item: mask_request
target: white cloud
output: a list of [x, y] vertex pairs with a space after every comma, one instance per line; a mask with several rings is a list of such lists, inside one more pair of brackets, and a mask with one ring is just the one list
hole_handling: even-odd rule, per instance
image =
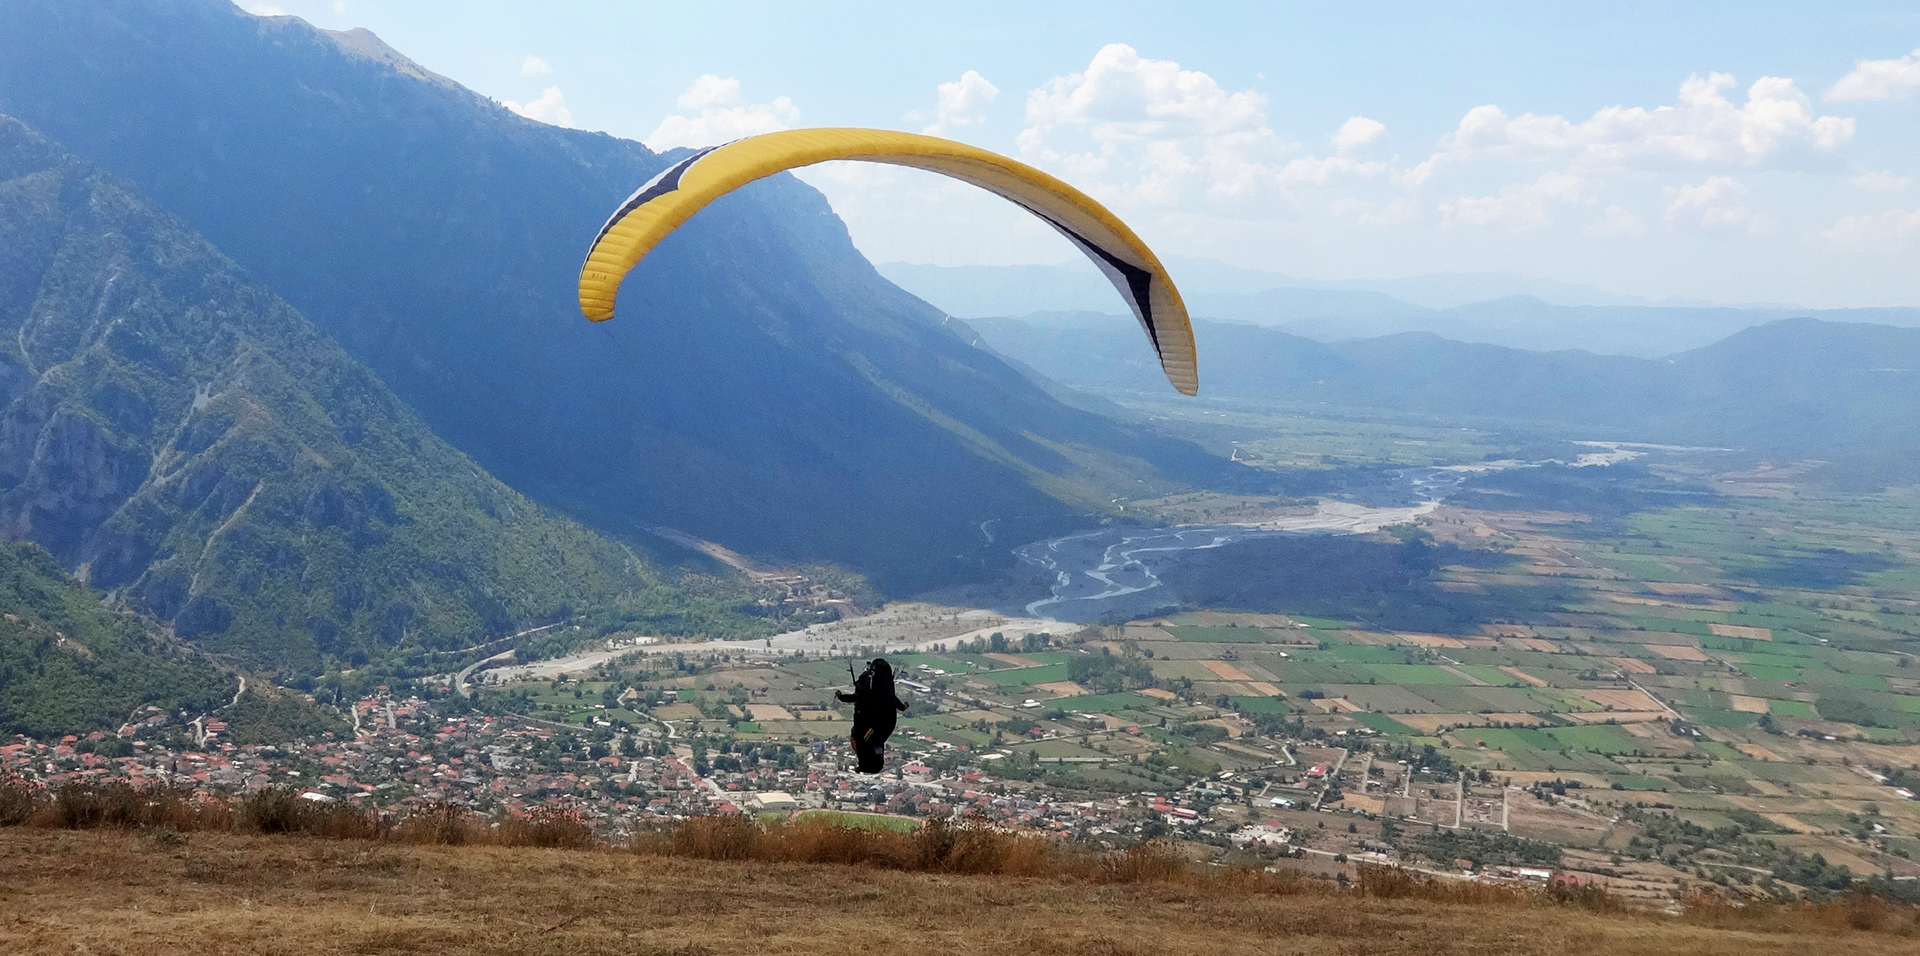
[[956, 81], [940, 83], [937, 88], [937, 121], [922, 131], [930, 135], [942, 135], [953, 127], [979, 124], [985, 121], [986, 111], [999, 92], [998, 88], [976, 71], [968, 70]]
[[502, 104], [515, 113], [527, 118], [561, 127], [572, 127], [572, 116], [564, 101], [564, 95], [558, 86], [548, 86], [539, 98], [525, 104], [509, 100]]
[[1819, 235], [1832, 242], [1849, 245], [1872, 244], [1899, 244], [1920, 234], [1920, 209], [1910, 210], [1893, 210], [1876, 214], [1845, 216]]
[[1181, 69], [1176, 62], [1142, 58], [1131, 46], [1111, 43], [1098, 51], [1085, 71], [1057, 77], [1029, 94], [1026, 111], [1027, 127], [1018, 137], [1022, 155], [1040, 165], [1060, 170], [1076, 182], [1104, 185], [1103, 191], [1136, 201], [1158, 204], [1175, 204], [1205, 198], [1246, 198], [1272, 179], [1275, 164], [1288, 148], [1265, 123], [1265, 96], [1251, 90], [1229, 93], [1205, 73]]
[[706, 74], [698, 78], [676, 101], [680, 108], [696, 112], [693, 116], [668, 115], [644, 141], [651, 150], [662, 151], [677, 147], [705, 147], [752, 135], [790, 128], [799, 119], [799, 111], [788, 97], [779, 97], [766, 104], [743, 104], [739, 79]]
[[1470, 109], [1453, 132], [1442, 139], [1441, 150], [1405, 174], [1408, 185], [1421, 186], [1440, 166], [1484, 159], [1521, 163], [1560, 163], [1592, 169], [1657, 169], [1707, 165], [1759, 166], [1805, 165], [1832, 157], [1853, 138], [1854, 119], [1815, 115], [1811, 102], [1789, 78], [1763, 77], [1748, 87], [1746, 102], [1736, 105], [1723, 94], [1736, 83], [1730, 74], [1714, 73], [1704, 78], [1694, 74], [1681, 84], [1676, 104], [1652, 108], [1615, 106], [1602, 109], [1585, 121], [1575, 122], [1563, 116], [1526, 114], [1511, 118], [1495, 104]]
[[1663, 217], [1671, 224], [1695, 224], [1704, 229], [1734, 229], [1756, 234], [1765, 231], [1768, 224], [1765, 218], [1754, 212], [1746, 203], [1748, 187], [1729, 177], [1713, 176], [1696, 185], [1683, 185], [1667, 190], [1668, 202]]
[[1906, 56], [1894, 59], [1856, 61], [1856, 68], [1838, 81], [1822, 97], [1829, 102], [1878, 101], [1893, 99], [1920, 89], [1920, 47]]
[[1332, 142], [1338, 152], [1344, 155], [1361, 152], [1380, 142], [1386, 136], [1386, 127], [1381, 123], [1366, 117], [1356, 116], [1347, 120], [1332, 138]]
[[553, 72], [549, 63], [540, 57], [529, 55], [524, 60], [520, 69], [521, 74], [528, 76], [551, 74]]
[[1910, 179], [1886, 171], [1861, 173], [1850, 178], [1849, 183], [1858, 188], [1869, 191], [1890, 193], [1903, 191], [1911, 185]]
[[1560, 172], [1547, 172], [1533, 182], [1509, 185], [1493, 196], [1464, 196], [1438, 204], [1443, 222], [1449, 225], [1496, 226], [1518, 233], [1535, 231], [1552, 223], [1554, 206], [1592, 204], [1592, 185], [1579, 176]]

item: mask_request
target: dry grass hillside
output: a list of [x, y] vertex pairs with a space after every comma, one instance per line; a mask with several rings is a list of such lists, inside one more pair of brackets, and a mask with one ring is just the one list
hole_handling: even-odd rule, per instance
[[1237, 953], [1498, 954], [1788, 954], [1841, 946], [1855, 956], [1914, 952], [1912, 932], [1855, 932], [1844, 919], [1763, 920], [1770, 928], [1728, 928], [1709, 920], [1594, 911], [1513, 897], [1467, 903], [1315, 891], [1280, 894], [1187, 879], [1130, 882], [909, 872], [875, 867], [698, 859], [621, 850], [419, 845], [385, 841], [150, 829], [69, 830], [11, 826], [0, 830], [0, 953], [259, 954], [409, 953], [468, 954], [868, 953], [1219, 954]]

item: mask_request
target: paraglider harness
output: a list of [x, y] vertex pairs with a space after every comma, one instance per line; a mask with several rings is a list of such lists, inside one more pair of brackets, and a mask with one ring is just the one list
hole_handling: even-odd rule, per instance
[[[851, 742], [856, 754], [859, 772], [873, 774], [883, 770], [883, 746], [895, 728], [898, 711], [905, 711], [908, 705], [895, 694], [893, 671], [884, 658], [876, 658], [868, 664], [865, 672], [854, 678], [854, 692], [850, 695], [835, 691], [836, 700], [854, 704], [854, 720], [851, 735]], [[852, 677], [852, 665], [849, 661], [849, 672]]]

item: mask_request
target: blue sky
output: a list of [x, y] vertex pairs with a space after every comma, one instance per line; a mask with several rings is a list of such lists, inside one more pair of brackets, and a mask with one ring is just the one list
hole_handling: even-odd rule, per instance
[[[1167, 257], [1201, 256], [1308, 278], [1382, 278], [1441, 271], [1505, 271], [1589, 283], [1648, 298], [1839, 305], [1920, 305], [1920, 3], [1479, 3], [1427, 4], [1223, 3], [726, 4], [471, 0], [277, 0], [247, 9], [295, 14], [325, 28], [367, 27], [419, 63], [539, 119], [674, 147], [789, 126], [858, 125], [936, 132], [1019, 157], [1064, 177], [1113, 207]], [[1072, 261], [1066, 242], [994, 199], [913, 171], [841, 163], [802, 174], [827, 194], [869, 256], [880, 261], [983, 264]]]

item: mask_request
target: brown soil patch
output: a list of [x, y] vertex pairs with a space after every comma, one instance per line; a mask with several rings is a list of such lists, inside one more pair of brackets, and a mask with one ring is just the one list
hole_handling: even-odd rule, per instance
[[1242, 682], [1251, 680], [1250, 676], [1231, 663], [1218, 661], [1206, 661], [1201, 664], [1214, 674], [1224, 680]]
[[1177, 700], [1178, 696], [1172, 692], [1156, 688], [1149, 688], [1136, 691], [1136, 693], [1152, 698], [1164, 700]]
[[1625, 711], [1615, 710], [1600, 712], [1569, 712], [1556, 715], [1571, 722], [1585, 724], [1602, 724], [1610, 722], [1618, 724], [1643, 723], [1668, 720], [1672, 716], [1663, 711]]
[[1619, 657], [1611, 657], [1606, 659], [1626, 672], [1634, 674], [1651, 674], [1656, 672], [1656, 668], [1645, 661], [1633, 658]]
[[1031, 667], [1040, 666], [1041, 662], [1011, 654], [997, 653], [990, 653], [983, 655], [990, 659], [1018, 667]]
[[758, 721], [776, 720], [781, 721], [790, 721], [796, 719], [784, 706], [768, 704], [748, 704], [747, 708], [753, 720]]
[[1557, 653], [1562, 649], [1552, 641], [1536, 638], [1524, 638], [1522, 639], [1515, 639], [1515, 643], [1522, 645], [1525, 649], [1549, 653]]
[[1225, 695], [1235, 697], [1244, 697], [1257, 696], [1251, 683], [1243, 682], [1217, 681], [1196, 681], [1192, 687], [1197, 694], [1210, 698]]
[[1273, 697], [1284, 697], [1285, 693], [1271, 683], [1257, 681], [1250, 684], [1253, 689], [1259, 692], [1260, 696]]
[[1424, 648], [1449, 649], [1457, 649], [1464, 648], [1465, 644], [1459, 639], [1438, 635], [1410, 633], [1402, 633], [1398, 635], [1402, 640]]
[[1085, 688], [1072, 681], [1055, 682], [1031, 685], [1036, 689], [1045, 691], [1059, 697], [1069, 697], [1082, 695], [1088, 693]]
[[1707, 661], [1712, 659], [1699, 647], [1684, 645], [1650, 644], [1645, 647], [1651, 652], [1670, 659], [1692, 661]]
[[1369, 796], [1352, 793], [1345, 793], [1335, 807], [1341, 810], [1354, 811], [1376, 815], [1381, 814], [1385, 808], [1385, 798], [1378, 796]]
[[1770, 709], [1767, 699], [1741, 695], [1731, 695], [1731, 706], [1734, 711], [1739, 712], [1762, 714], [1769, 713]]
[[1475, 714], [1458, 713], [1454, 714], [1391, 714], [1393, 719], [1427, 735], [1437, 734], [1444, 727], [1477, 727], [1501, 724], [1524, 726], [1537, 726], [1547, 723], [1546, 719], [1537, 715], [1520, 713]]
[[1668, 582], [1647, 582], [1645, 586], [1656, 593], [1665, 595], [1680, 596], [1718, 597], [1720, 593], [1715, 587], [1701, 584]]
[[1227, 732], [1230, 738], [1236, 738], [1241, 736], [1247, 731], [1247, 727], [1238, 721], [1225, 719], [1213, 719], [1197, 722], [1199, 723], [1219, 727]]
[[1346, 642], [1361, 645], [1385, 645], [1394, 643], [1397, 639], [1392, 635], [1362, 631], [1342, 631], [1341, 635]]
[[1530, 674], [1516, 667], [1508, 666], [1502, 666], [1497, 669], [1510, 676], [1536, 687], [1544, 687], [1549, 686], [1547, 681]]
[[1689, 608], [1689, 604], [1630, 594], [1605, 592], [1597, 594], [1600, 599], [1616, 603], [1638, 606], [1669, 608]]
[[1777, 762], [1783, 761], [1783, 757], [1770, 749], [1760, 745], [1751, 743], [1735, 743], [1731, 745], [1741, 753], [1758, 760]]
[[1663, 710], [1658, 701], [1643, 692], [1636, 690], [1610, 690], [1596, 689], [1575, 691], [1604, 708], [1610, 707], [1616, 711], [1659, 711]]
[[1774, 640], [1770, 628], [1712, 623], [1708, 625], [1710, 632], [1717, 636], [1732, 638], [1765, 641]]
[[685, 703], [677, 703], [661, 707], [656, 707], [651, 710], [652, 715], [662, 719], [695, 719], [702, 716], [698, 708], [691, 704]]
[[1321, 702], [1331, 713], [1335, 710], [1346, 713], [1352, 713], [1365, 712], [1365, 708], [1348, 699], [1340, 697], [1324, 698]]

